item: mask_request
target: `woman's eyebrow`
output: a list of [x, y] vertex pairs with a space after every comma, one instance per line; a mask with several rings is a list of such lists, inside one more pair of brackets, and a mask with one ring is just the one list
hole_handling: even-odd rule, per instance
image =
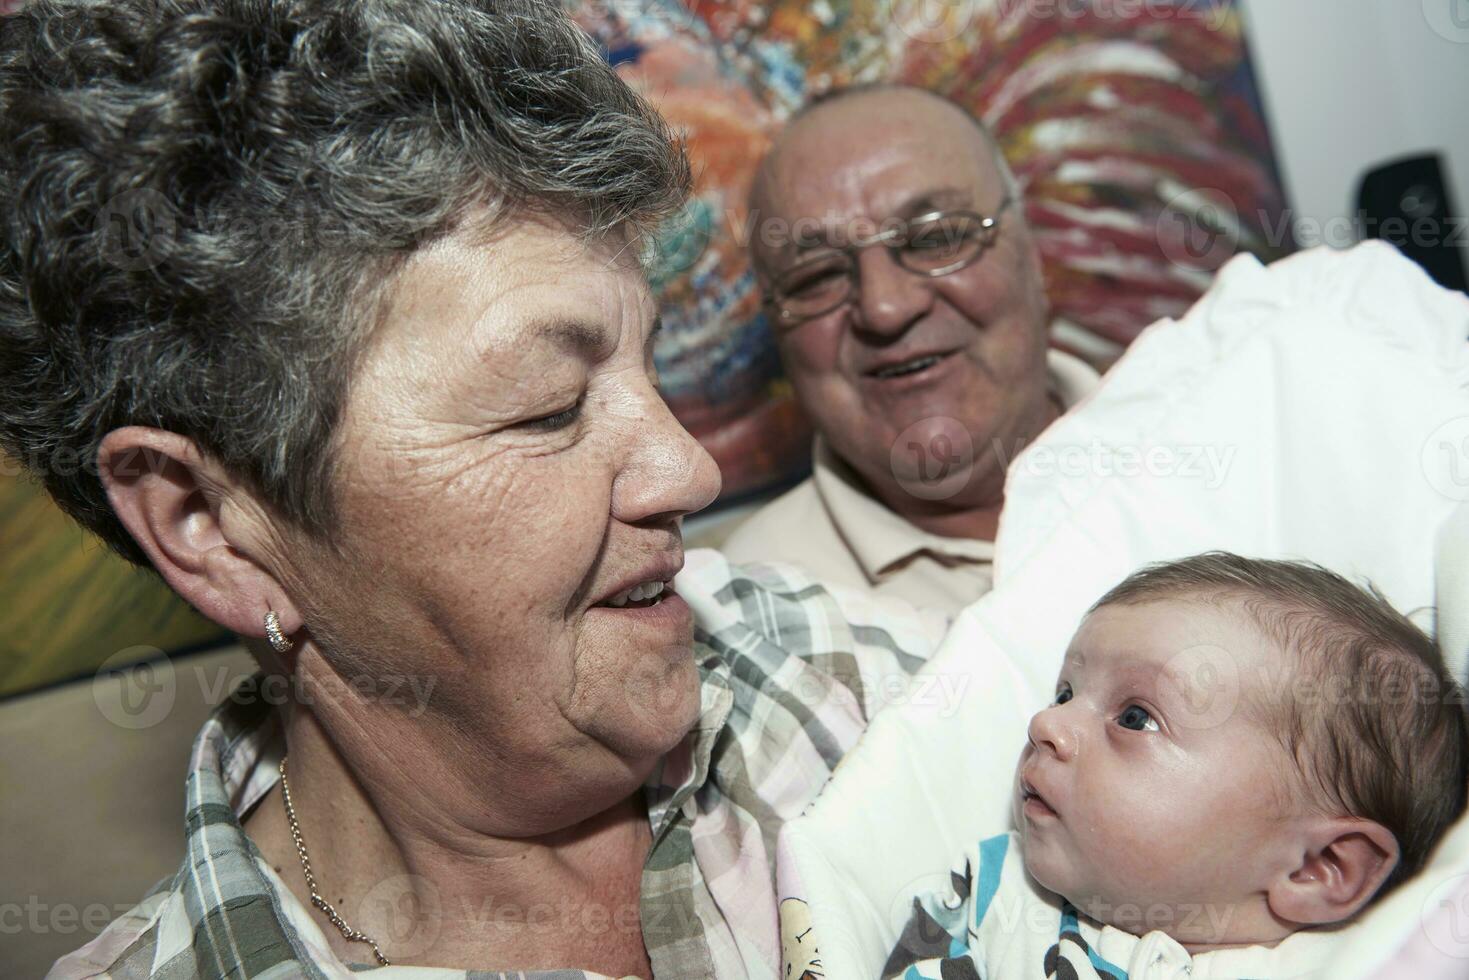
[[556, 346], [570, 353], [594, 362], [603, 360], [610, 356], [615, 348], [615, 339], [602, 325], [584, 320], [560, 317], [548, 320], [531, 322], [521, 333], [522, 339], [534, 342], [542, 338], [548, 339]]

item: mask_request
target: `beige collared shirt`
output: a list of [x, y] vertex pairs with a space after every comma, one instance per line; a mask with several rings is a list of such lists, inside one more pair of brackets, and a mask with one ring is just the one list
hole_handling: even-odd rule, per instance
[[[813, 475], [751, 516], [727, 540], [722, 548], [733, 562], [775, 561], [803, 567], [820, 582], [851, 587], [902, 599], [919, 608], [939, 610], [948, 620], [991, 588], [994, 545], [991, 541], [935, 535], [918, 528], [867, 493], [853, 472], [818, 435], [813, 450]], [[1048, 366], [1053, 391], [1068, 410], [1090, 392], [1100, 380], [1095, 370], [1077, 358], [1057, 350], [1048, 351]]]

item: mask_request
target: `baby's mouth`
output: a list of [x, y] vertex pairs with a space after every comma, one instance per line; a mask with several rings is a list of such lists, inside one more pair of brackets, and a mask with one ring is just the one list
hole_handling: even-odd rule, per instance
[[1034, 788], [1027, 780], [1021, 779], [1022, 808], [1026, 815], [1042, 817], [1059, 817], [1055, 810]]

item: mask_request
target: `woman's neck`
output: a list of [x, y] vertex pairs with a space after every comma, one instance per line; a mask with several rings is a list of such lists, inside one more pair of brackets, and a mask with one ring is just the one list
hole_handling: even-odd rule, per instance
[[[650, 974], [638, 913], [642, 868], [652, 841], [642, 794], [636, 791], [586, 820], [538, 837], [500, 837], [469, 828], [435, 804], [457, 794], [448, 787], [442, 796], [426, 791], [420, 779], [406, 778], [387, 786], [379, 773], [369, 793], [348, 760], [354, 753], [335, 742], [310, 706], [292, 705], [286, 724], [291, 801], [321, 897], [332, 904], [346, 924], [374, 939], [385, 956], [395, 964], [484, 969], [588, 968], [614, 976]], [[337, 956], [345, 962], [374, 963], [369, 945], [346, 940], [325, 914], [313, 908], [278, 784], [247, 817], [245, 829], [298, 900], [309, 909]], [[485, 794], [512, 794], [513, 786], [485, 786]]]

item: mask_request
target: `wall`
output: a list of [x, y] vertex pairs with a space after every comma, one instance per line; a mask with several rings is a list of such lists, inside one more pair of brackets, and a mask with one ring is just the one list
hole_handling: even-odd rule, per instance
[[1325, 231], [1340, 246], [1353, 227], [1343, 219], [1355, 210], [1357, 181], [1366, 169], [1399, 156], [1436, 148], [1445, 155], [1451, 194], [1461, 216], [1469, 212], [1469, 128], [1464, 99], [1469, 92], [1469, 0], [1242, 0], [1247, 34], [1289, 201], [1294, 205], [1298, 238], [1307, 239], [1313, 231]]

